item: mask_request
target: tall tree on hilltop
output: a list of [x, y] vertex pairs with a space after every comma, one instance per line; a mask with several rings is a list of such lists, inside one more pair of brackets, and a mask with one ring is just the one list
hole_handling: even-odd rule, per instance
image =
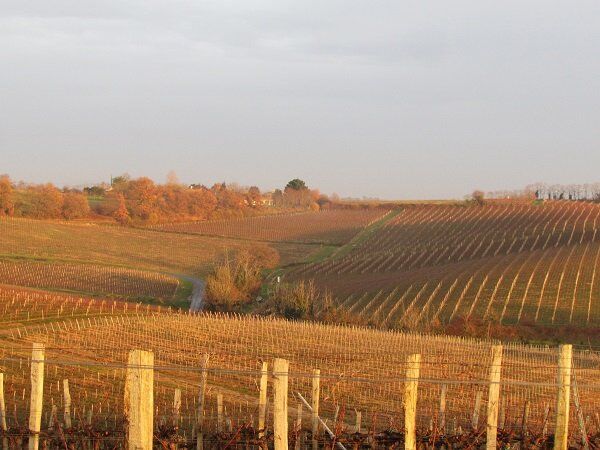
[[126, 205], [125, 198], [123, 194], [119, 193], [117, 197], [119, 204], [117, 208], [113, 214], [113, 216], [120, 224], [124, 225], [130, 223], [130, 215]]
[[9, 215], [7, 216], [12, 216], [14, 212], [13, 189], [11, 182], [8, 176], [2, 175], [0, 178], [0, 216]]
[[304, 181], [300, 179], [296, 178], [288, 182], [285, 188], [286, 190], [291, 189], [297, 191], [306, 190], [309, 188], [308, 187]]

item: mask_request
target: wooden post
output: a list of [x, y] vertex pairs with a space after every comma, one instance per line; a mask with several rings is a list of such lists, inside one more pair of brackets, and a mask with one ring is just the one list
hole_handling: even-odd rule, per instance
[[4, 393], [4, 373], [0, 373], [0, 426], [2, 431], [5, 432], [7, 431], [6, 412]]
[[268, 376], [268, 362], [262, 362], [261, 374], [259, 392], [259, 403], [258, 420], [258, 424], [259, 438], [262, 438], [264, 436], [266, 429], [266, 422], [267, 400]]
[[134, 450], [152, 450], [153, 438], [154, 400], [153, 384], [154, 380], [154, 353], [140, 350], [133, 350], [129, 353], [125, 389], [125, 412], [128, 424], [128, 448]]
[[313, 450], [317, 450], [318, 446], [319, 422], [320, 392], [320, 369], [314, 369], [312, 373], [312, 394], [311, 398], [312, 416], [312, 444]]
[[418, 383], [420, 368], [421, 354], [413, 354], [408, 357], [407, 361], [406, 380], [404, 397], [405, 429], [405, 450], [417, 450], [416, 439], [416, 409], [417, 401]]
[[441, 432], [445, 435], [446, 429], [446, 416], [445, 418], [446, 405], [447, 385], [443, 384], [441, 388], [440, 399], [439, 409], [438, 426]]
[[477, 430], [479, 425], [479, 417], [483, 392], [480, 389], [476, 394], [475, 404], [474, 407], [472, 419], [472, 426], [473, 430]]
[[489, 375], [489, 387], [487, 411], [487, 425], [486, 450], [495, 450], [497, 447], [497, 436], [499, 409], [500, 381], [501, 377], [502, 355], [503, 349], [501, 345], [496, 345], [491, 347], [492, 359]]
[[204, 353], [202, 361], [202, 369], [199, 389], [198, 400], [198, 405], [196, 423], [196, 438], [197, 442], [196, 449], [199, 450], [203, 450], [204, 422], [205, 394], [208, 374], [207, 370], [208, 370], [209, 355]]
[[[6, 410], [4, 392], [4, 374], [0, 372], [0, 427], [3, 433], [6, 433], [7, 431]], [[8, 439], [5, 435], [3, 438], [3, 449], [8, 450]]]
[[530, 401], [526, 400], [523, 410], [523, 415], [521, 425], [521, 432], [523, 437], [525, 437], [528, 433], [528, 422], [530, 411]]
[[29, 443], [29, 450], [37, 450], [39, 446], [39, 433], [41, 429], [41, 425], [43, 401], [44, 373], [45, 348], [44, 344], [34, 343], [33, 346], [31, 362], [31, 393], [30, 404], [29, 427], [30, 434]]
[[286, 359], [275, 358], [273, 365], [274, 381], [273, 385], [274, 393], [274, 420], [273, 424], [274, 438], [274, 450], [288, 450], [288, 377], [289, 363]]
[[295, 448], [296, 450], [300, 450], [302, 443], [302, 424], [303, 408], [303, 404], [300, 402], [298, 402], [297, 409], [295, 429], [297, 438], [296, 437]]
[[66, 429], [72, 429], [71, 412], [71, 399], [69, 387], [69, 383], [68, 379], [63, 379], [63, 391], [64, 413], [64, 421]]
[[220, 433], [223, 431], [223, 394], [219, 392], [218, 394], [217, 392], [217, 432]]
[[561, 345], [559, 348], [558, 371], [558, 390], [556, 416], [555, 436], [554, 445], [554, 450], [566, 450], [568, 446], [568, 436], [571, 380], [572, 354], [572, 345]]
[[181, 390], [179, 389], [175, 389], [174, 391], [173, 410], [173, 426], [178, 428], [180, 419], [181, 399]]
[[48, 422], [48, 429], [49, 429], [53, 430], [56, 424], [58, 409], [56, 404], [52, 404], [51, 411]]
[[362, 415], [361, 411], [355, 410], [356, 418], [355, 429], [355, 433], [361, 433], [362, 425]]

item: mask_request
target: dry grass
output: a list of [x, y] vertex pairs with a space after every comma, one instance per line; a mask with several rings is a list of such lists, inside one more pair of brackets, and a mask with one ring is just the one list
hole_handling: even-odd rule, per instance
[[199, 275], [207, 273], [213, 262], [219, 259], [227, 251], [236, 251], [243, 248], [263, 247], [267, 244], [220, 238], [212, 238], [194, 235], [183, 235], [93, 223], [66, 223], [46, 221], [1, 218], [0, 223], [0, 255], [51, 260], [79, 261], [98, 264], [150, 269], [155, 271]]

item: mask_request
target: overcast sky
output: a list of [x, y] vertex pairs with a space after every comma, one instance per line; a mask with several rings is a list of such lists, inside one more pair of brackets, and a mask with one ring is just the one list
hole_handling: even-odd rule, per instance
[[182, 181], [208, 183], [224, 180], [270, 188], [284, 185], [289, 178], [300, 177], [327, 193], [388, 198], [458, 198], [478, 187], [485, 190], [519, 187], [534, 181], [564, 182], [600, 182], [600, 1], [531, 1], [275, 0], [271, 1], [45, 0], [1, 0], [0, 11], [0, 170], [17, 179], [75, 185], [103, 180], [123, 172], [164, 181], [167, 173], [173, 169]]

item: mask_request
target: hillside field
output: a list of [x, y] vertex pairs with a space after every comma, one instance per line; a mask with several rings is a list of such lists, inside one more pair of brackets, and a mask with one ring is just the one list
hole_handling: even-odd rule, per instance
[[[298, 402], [293, 392], [309, 397], [312, 369], [321, 369], [321, 416], [336, 424], [339, 433], [352, 433], [356, 410], [362, 413], [364, 429], [378, 434], [390, 429], [403, 429], [403, 391], [407, 357], [414, 352], [422, 355], [419, 390], [418, 427], [423, 433], [437, 420], [441, 393], [444, 388], [446, 428], [452, 433], [470, 429], [478, 391], [485, 394], [493, 341], [333, 326], [269, 319], [161, 311], [154, 307], [136, 307], [125, 303], [5, 288], [0, 290], [0, 308], [6, 312], [1, 333], [0, 362], [7, 390], [7, 407], [13, 412], [7, 422], [11, 430], [27, 419], [31, 342], [45, 343], [47, 363], [44, 397], [47, 412], [52, 404], [61, 405], [63, 379], [68, 379], [76, 430], [83, 427], [91, 409], [93, 426], [118, 440], [122, 435], [125, 363], [129, 350], [138, 348], [154, 350], [156, 370], [154, 387], [157, 427], [172, 417], [174, 389], [180, 389], [181, 403], [178, 417], [180, 442], [193, 443], [193, 431], [203, 354], [209, 355], [209, 366], [205, 418], [209, 439], [215, 439], [219, 424], [216, 406], [220, 395], [223, 399], [223, 414], [232, 425], [231, 434], [224, 434], [222, 446], [235, 435], [235, 427], [256, 421], [261, 361], [271, 362], [273, 357], [286, 358], [290, 363], [290, 406], [294, 413]], [[554, 412], [547, 413], [547, 406], [553, 403], [558, 389], [554, 382], [558, 355], [556, 347], [507, 344], [504, 349], [502, 378], [503, 430], [519, 430], [524, 404], [528, 405], [528, 427], [533, 436], [540, 436], [545, 426], [547, 434], [553, 432]], [[586, 415], [593, 414], [600, 401], [599, 354], [585, 350], [576, 350], [573, 358], [574, 372], [579, 388], [580, 406]], [[577, 418], [574, 412], [570, 422], [577, 437]], [[593, 434], [598, 427], [591, 420], [588, 430]], [[66, 437], [77, 442], [77, 433]], [[175, 439], [174, 435], [166, 433], [164, 438]]]
[[439, 206], [419, 205], [402, 209], [391, 219], [354, 245], [343, 248], [327, 259], [295, 267], [285, 275], [288, 280], [312, 279], [320, 288], [333, 292], [339, 311], [376, 326], [419, 329], [438, 323], [447, 323], [459, 318], [487, 321], [510, 325], [521, 324], [597, 326], [600, 320], [600, 234], [600, 205], [586, 202], [548, 202], [536, 204], [514, 202], [472, 206], [443, 205]]

